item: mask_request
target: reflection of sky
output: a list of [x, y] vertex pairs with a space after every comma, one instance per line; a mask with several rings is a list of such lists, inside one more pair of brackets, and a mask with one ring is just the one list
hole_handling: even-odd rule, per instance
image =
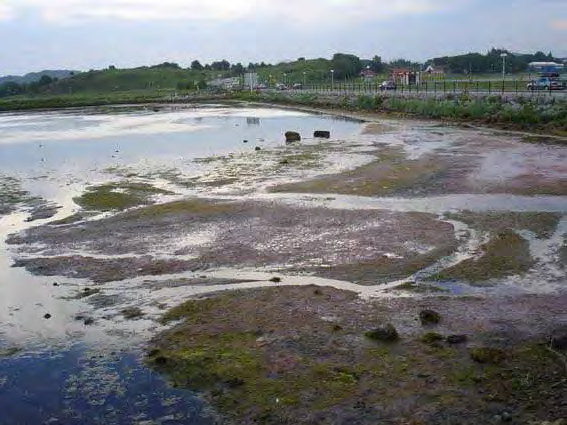
[[239, 151], [253, 150], [258, 143], [264, 146], [282, 143], [285, 131], [296, 130], [309, 138], [318, 129], [331, 130], [335, 138], [346, 137], [356, 132], [359, 127], [359, 123], [331, 119], [327, 117], [307, 115], [299, 112], [270, 109], [248, 109], [205, 108], [201, 109], [153, 113], [141, 112], [111, 115], [37, 114], [0, 116], [0, 169], [6, 174], [14, 174], [19, 176], [60, 175], [67, 173], [76, 173], [78, 178], [89, 170], [106, 168], [110, 166], [125, 166], [148, 161], [173, 166], [172, 161], [186, 161], [194, 158]]

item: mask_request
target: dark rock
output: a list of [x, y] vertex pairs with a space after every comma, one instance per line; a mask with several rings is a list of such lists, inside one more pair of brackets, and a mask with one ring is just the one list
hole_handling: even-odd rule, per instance
[[420, 322], [421, 320], [422, 325], [428, 325], [437, 324], [441, 321], [441, 317], [440, 314], [433, 310], [424, 310], [419, 313]]
[[283, 159], [278, 163], [281, 165], [287, 165], [289, 164], [289, 160], [285, 159]]
[[399, 335], [395, 327], [391, 324], [386, 324], [385, 326], [374, 329], [365, 333], [366, 337], [373, 340], [385, 342], [394, 342], [399, 339]]
[[279, 283], [283, 280], [279, 277], [274, 277], [270, 279], [270, 282], [277, 283]]
[[228, 388], [237, 388], [243, 386], [245, 383], [245, 381], [239, 378], [233, 378], [226, 381], [225, 382]]
[[94, 324], [95, 320], [93, 318], [89, 317], [85, 318], [83, 322], [86, 326]]
[[465, 343], [468, 341], [468, 337], [465, 335], [449, 335], [446, 340], [450, 344], [460, 344]]
[[551, 348], [558, 350], [567, 350], [567, 328], [562, 328], [552, 333], [550, 339], [550, 344]]
[[289, 131], [285, 133], [286, 142], [297, 142], [301, 141], [301, 135], [297, 132], [291, 131]]
[[243, 140], [243, 143], [248, 143], [248, 140]]
[[332, 326], [334, 327], [332, 328], [333, 332], [338, 332], [342, 330], [343, 329], [341, 325], [336, 324]]
[[314, 133], [314, 137], [317, 138], [323, 138], [328, 139], [332, 136], [331, 135], [330, 131], [315, 131]]
[[56, 287], [60, 286], [59, 283], [55, 282], [54, 281], [53, 286]]
[[257, 146], [256, 148], [255, 146], [255, 151], [261, 151], [262, 149], [262, 148]]
[[506, 358], [506, 354], [503, 350], [495, 348], [487, 347], [476, 347], [470, 350], [470, 355], [473, 360], [479, 363], [486, 364], [498, 364], [503, 362]]
[[168, 360], [166, 357], [162, 356], [159, 356], [154, 359], [154, 363], [158, 366], [165, 366], [167, 363], [168, 365]]
[[51, 314], [47, 313], [43, 316], [45, 320], [46, 319], [50, 319], [52, 316]]

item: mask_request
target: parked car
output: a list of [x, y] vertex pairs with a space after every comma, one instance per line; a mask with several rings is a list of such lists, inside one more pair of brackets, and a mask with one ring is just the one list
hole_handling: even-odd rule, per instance
[[551, 77], [541, 77], [537, 79], [530, 81], [526, 86], [528, 90], [561, 90], [565, 89], [565, 84], [559, 78]]
[[397, 88], [396, 84], [392, 81], [384, 81], [379, 85], [380, 90], [396, 90]]
[[300, 83], [296, 83], [292, 85], [293, 89], [302, 89], [303, 87], [304, 86]]
[[277, 83], [275, 87], [276, 89], [277, 90], [281, 90], [279, 91], [287, 90], [288, 88], [285, 84], [279, 83], [278, 84]]

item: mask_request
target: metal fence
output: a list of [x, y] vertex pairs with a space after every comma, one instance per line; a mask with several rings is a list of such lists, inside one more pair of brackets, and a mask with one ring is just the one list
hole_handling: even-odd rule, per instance
[[497, 81], [491, 80], [463, 81], [440, 80], [442, 81], [427, 81], [412, 85], [397, 85], [395, 89], [383, 89], [379, 83], [350, 83], [336, 82], [332, 84], [313, 84], [298, 88], [285, 90], [299, 93], [303, 92], [308, 93], [344, 95], [361, 94], [410, 95], [447, 95], [451, 94], [460, 95], [508, 95], [506, 94], [533, 96], [567, 96], [567, 90], [533, 90], [529, 89], [525, 80], [511, 80]]

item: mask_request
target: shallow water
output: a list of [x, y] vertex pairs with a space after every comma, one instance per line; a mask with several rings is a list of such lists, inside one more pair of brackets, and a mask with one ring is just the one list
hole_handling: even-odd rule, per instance
[[[116, 302], [97, 307], [76, 295], [93, 284], [85, 279], [32, 276], [24, 268], [11, 268], [14, 258], [23, 255], [4, 243], [9, 234], [70, 216], [79, 209], [72, 199], [91, 184], [122, 179], [125, 175], [173, 190], [177, 194], [160, 198], [162, 202], [188, 195], [249, 201], [261, 201], [304, 208], [324, 207], [334, 210], [384, 210], [398, 212], [423, 212], [441, 216], [450, 211], [551, 212], [567, 215], [567, 199], [563, 196], [470, 195], [464, 194], [417, 198], [375, 198], [341, 195], [270, 194], [263, 190], [270, 185], [345, 170], [370, 162], [375, 144], [401, 148], [411, 160], [441, 150], [447, 155], [481, 133], [423, 123], [388, 121], [388, 130], [378, 134], [361, 134], [364, 127], [360, 122], [288, 110], [265, 108], [238, 108], [214, 105], [193, 108], [164, 108], [157, 112], [143, 107], [76, 110], [41, 113], [0, 114], [0, 176], [15, 176], [32, 195], [61, 206], [54, 217], [27, 223], [30, 207], [22, 204], [13, 214], [0, 216], [0, 350], [13, 349], [9, 357], [0, 358], [0, 424], [40, 423], [123, 424], [154, 420], [158, 423], [210, 424], [201, 402], [188, 392], [168, 388], [162, 380], [143, 367], [139, 348], [160, 329], [154, 319], [167, 307], [191, 296], [239, 288], [273, 287], [274, 270], [242, 269], [206, 270], [208, 279], [240, 279], [247, 283], [207, 285], [167, 285], [169, 279], [198, 279], [202, 273], [193, 272], [155, 277], [142, 277], [104, 284], [105, 298]], [[547, 179], [564, 173], [565, 148], [525, 146], [502, 139], [502, 151], [487, 154], [475, 178], [504, 180], [539, 171]], [[445, 286], [454, 293], [479, 294], [550, 292], [566, 287], [565, 276], [551, 260], [565, 239], [566, 218], [551, 238], [543, 241], [528, 233], [533, 256], [541, 262], [538, 269], [521, 279], [511, 278], [492, 288], [473, 288], [462, 283]], [[305, 275], [283, 276], [282, 285], [322, 285], [353, 291], [365, 298], [394, 295], [388, 291], [408, 279], [419, 280], [440, 269], [475, 255], [485, 236], [462, 223], [446, 220], [454, 226], [460, 249], [431, 267], [403, 280], [371, 287]], [[285, 171], [277, 167], [282, 152], [298, 154], [282, 140], [284, 131], [294, 130], [306, 135], [303, 146], [323, 146], [309, 136], [316, 130], [331, 130], [331, 144], [315, 151], [321, 165]], [[238, 181], [225, 187], [185, 186], [163, 176], [171, 171], [207, 182], [232, 177]], [[178, 247], [214, 242], [214, 229], [203, 229], [182, 241]], [[125, 320], [119, 312], [126, 307], [141, 307], [145, 316], [137, 320]], [[100, 258], [127, 258], [81, 251], [66, 252]], [[172, 252], [156, 252], [156, 258], [182, 258]], [[255, 147], [261, 147], [264, 153], [256, 155]]]

